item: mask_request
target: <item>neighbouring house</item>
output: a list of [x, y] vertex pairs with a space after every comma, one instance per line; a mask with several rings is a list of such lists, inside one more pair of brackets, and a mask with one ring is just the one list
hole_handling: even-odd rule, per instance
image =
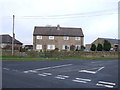
[[84, 44], [84, 36], [83, 32], [81, 28], [76, 28], [64, 27], [60, 27], [60, 25], [55, 26], [57, 27], [50, 26], [49, 28], [49, 26], [45, 27], [37, 26], [34, 27], [33, 40], [33, 50], [39, 51], [43, 51], [47, 50], [47, 51], [56, 49], [56, 48], [60, 50], [70, 50], [70, 46], [73, 46], [74, 44], [74, 48], [75, 46], [78, 50], [79, 49], [82, 47], [80, 46]]
[[33, 45], [26, 45], [24, 46], [25, 50], [30, 51], [34, 50], [33, 49]]
[[92, 44], [95, 44], [97, 47], [98, 43], [99, 43], [103, 45], [104, 41], [105, 40], [109, 41], [111, 44], [111, 49], [112, 51], [116, 51], [120, 50], [120, 44], [119, 46], [120, 42], [120, 39], [116, 39], [104, 38], [98, 38], [90, 44], [86, 44], [86, 49], [90, 50]]
[[[3, 34], [5, 35], [0, 35], [0, 40], [1, 38], [0, 43], [0, 48], [3, 49], [10, 50], [12, 47], [12, 37], [8, 34]], [[20, 47], [22, 47], [23, 43], [22, 43], [16, 39], [14, 41], [14, 49], [16, 50], [20, 50]]]

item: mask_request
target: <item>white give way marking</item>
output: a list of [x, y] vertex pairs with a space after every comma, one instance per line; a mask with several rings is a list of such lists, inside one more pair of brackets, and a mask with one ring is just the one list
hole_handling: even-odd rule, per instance
[[66, 65], [61, 65], [49, 67], [42, 68], [36, 69], [31, 70], [23, 71], [24, 73], [35, 72], [43, 70], [51, 69], [63, 67], [68, 66], [74, 65], [72, 64], [64, 64]]
[[105, 67], [96, 67], [98, 68], [94, 68], [85, 70], [81, 70], [78, 72], [84, 72], [88, 73], [95, 74], [99, 71], [103, 69]]
[[37, 75], [44, 76], [49, 76], [53, 74], [49, 73], [41, 73], [43, 74], [39, 74]]
[[114, 83], [101, 81], [97, 81], [99, 82], [95, 85], [100, 86], [102, 86], [110, 88], [114, 88], [112, 87], [117, 84]]
[[92, 81], [89, 79], [77, 78], [76, 78], [73, 80], [71, 81], [77, 82], [86, 83]]
[[64, 79], [69, 78], [69, 76], [63, 75], [58, 75], [54, 78], [60, 79]]

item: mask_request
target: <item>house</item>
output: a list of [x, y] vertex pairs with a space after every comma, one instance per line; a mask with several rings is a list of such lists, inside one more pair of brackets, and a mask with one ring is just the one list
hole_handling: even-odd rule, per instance
[[[2, 35], [0, 35], [0, 40], [1, 38], [0, 43], [0, 48], [3, 49], [11, 49], [12, 47], [12, 37], [10, 35], [6, 34]], [[14, 49], [20, 49], [20, 47], [21, 47], [23, 43], [22, 43], [19, 41], [15, 39], [14, 42]]]
[[97, 47], [98, 43], [99, 43], [103, 45], [104, 41], [105, 40], [106, 40], [111, 43], [111, 50], [114, 51], [118, 51], [119, 47], [120, 49], [119, 43], [120, 45], [120, 40], [118, 39], [104, 38], [98, 38], [90, 44], [86, 44], [86, 49], [89, 49], [90, 50], [92, 44], [95, 44]]
[[60, 50], [70, 50], [70, 46], [73, 45], [78, 49], [79, 49], [82, 47], [80, 46], [84, 44], [84, 35], [81, 28], [76, 28], [64, 27], [60, 27], [60, 25], [58, 25], [55, 27], [51, 26], [50, 28], [49, 26], [45, 27], [36, 26], [34, 27], [33, 38], [33, 50], [39, 51], [43, 51], [47, 50], [47, 51], [56, 49], [56, 48]]
[[29, 51], [33, 50], [33, 45], [25, 45], [24, 48], [25, 50]]

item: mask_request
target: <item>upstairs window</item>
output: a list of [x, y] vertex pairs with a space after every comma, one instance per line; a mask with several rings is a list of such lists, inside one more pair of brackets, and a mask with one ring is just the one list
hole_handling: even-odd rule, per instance
[[49, 40], [54, 40], [54, 36], [49, 36]]
[[42, 39], [42, 36], [37, 36], [37, 39]]
[[80, 40], [80, 37], [75, 37], [75, 40]]
[[69, 40], [69, 36], [64, 36], [64, 38], [63, 36], [64, 40]]

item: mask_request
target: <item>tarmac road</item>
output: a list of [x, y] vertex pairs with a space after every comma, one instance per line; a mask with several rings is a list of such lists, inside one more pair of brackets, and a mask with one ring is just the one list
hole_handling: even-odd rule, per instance
[[2, 64], [2, 88], [118, 88], [118, 59], [111, 59], [107, 60], [74, 60], [56, 61], [3, 61]]

